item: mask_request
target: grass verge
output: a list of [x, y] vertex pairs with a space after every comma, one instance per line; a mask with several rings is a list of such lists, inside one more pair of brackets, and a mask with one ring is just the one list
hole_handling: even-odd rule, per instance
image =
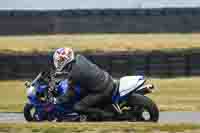
[[200, 111], [200, 103], [199, 105], [200, 98], [199, 96], [200, 92], [199, 85], [200, 77], [181, 77], [177, 78], [158, 79], [154, 78], [149, 80], [156, 86], [157, 90], [156, 92], [149, 95], [157, 104], [159, 107], [161, 111]]
[[20, 81], [14, 80], [16, 81], [0, 81], [0, 91], [1, 89], [0, 98], [0, 111], [3, 112], [22, 112], [24, 104], [26, 100], [25, 89], [24, 85], [24, 81]]
[[[200, 92], [199, 85], [200, 77], [189, 77], [187, 78], [169, 78], [165, 79], [153, 78], [149, 79], [150, 82], [154, 84], [156, 88], [159, 88], [155, 91], [156, 92], [149, 95], [148, 96], [152, 98], [159, 107], [161, 111], [200, 111], [200, 103], [199, 105], [200, 98], [199, 96]], [[26, 91], [24, 87], [24, 81], [0, 81], [1, 92], [0, 95], [0, 112], [22, 112], [24, 103], [26, 102]]]
[[7, 123], [0, 124], [0, 132], [3, 133], [8, 133], [12, 132], [17, 133], [42, 133], [71, 133], [77, 133], [81, 132], [86, 133], [136, 133], [134, 132], [141, 133], [151, 133], [149, 132], [158, 133], [185, 133], [199, 133], [200, 129], [200, 125], [194, 124], [166, 124], [138, 123], [131, 123], [125, 122], [121, 123], [115, 122], [108, 122], [104, 123], [34, 123], [20, 124], [12, 123], [6, 124]]
[[164, 34], [166, 33], [160, 34], [76, 34], [68, 35], [45, 35], [23, 36], [4, 36], [0, 37], [0, 53], [13, 53], [15, 52], [20, 53], [47, 52], [59, 47], [66, 47], [68, 46], [73, 48], [77, 51], [94, 51], [92, 52], [99, 51], [109, 52], [114, 51], [134, 51], [139, 50], [146, 51], [159, 50], [164, 51], [166, 50], [171, 51], [179, 49], [179, 50], [188, 49], [200, 49], [200, 34], [196, 33], [196, 34], [192, 33], [186, 34]]

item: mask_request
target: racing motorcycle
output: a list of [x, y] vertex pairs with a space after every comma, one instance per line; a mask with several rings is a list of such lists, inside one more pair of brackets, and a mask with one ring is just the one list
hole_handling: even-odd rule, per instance
[[[125, 76], [119, 79], [120, 80], [115, 80], [115, 88], [113, 92], [112, 99], [112, 104], [104, 105], [100, 108], [113, 112], [116, 116], [116, 118], [113, 118], [112, 121], [118, 121], [122, 120], [131, 121], [156, 122], [157, 122], [159, 118], [159, 111], [157, 106], [150, 98], [145, 95], [153, 92], [154, 88], [153, 84], [145, 84], [145, 80], [143, 76], [137, 75], [139, 76]], [[31, 82], [26, 82], [25, 85], [27, 89], [27, 95], [28, 101], [24, 107], [24, 116], [27, 121], [86, 121], [100, 121], [97, 119], [91, 118], [84, 115], [80, 115], [72, 110], [73, 104], [80, 100], [79, 93], [80, 88], [78, 85], [74, 87], [76, 95], [72, 101], [68, 104], [56, 104], [56, 98], [48, 91], [51, 86], [47, 83], [40, 82], [41, 73]], [[68, 80], [62, 80], [55, 86], [59, 95], [61, 95], [67, 92], [68, 88]]]

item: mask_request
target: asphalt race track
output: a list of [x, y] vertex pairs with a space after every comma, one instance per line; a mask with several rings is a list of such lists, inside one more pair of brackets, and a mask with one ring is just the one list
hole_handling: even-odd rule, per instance
[[[160, 114], [160, 118], [159, 122], [162, 123], [195, 123], [200, 124], [200, 112], [161, 112]], [[3, 123], [8, 123], [12, 122], [13, 124], [13, 122], [20, 123], [24, 123], [26, 122], [24, 118], [22, 113], [0, 113], [0, 122]]]

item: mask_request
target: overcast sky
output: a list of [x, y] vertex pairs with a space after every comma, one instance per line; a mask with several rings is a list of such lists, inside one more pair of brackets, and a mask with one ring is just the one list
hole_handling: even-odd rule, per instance
[[99, 9], [106, 8], [151, 8], [170, 7], [200, 7], [200, 0], [0, 0], [0, 9], [82, 9], [101, 8]]

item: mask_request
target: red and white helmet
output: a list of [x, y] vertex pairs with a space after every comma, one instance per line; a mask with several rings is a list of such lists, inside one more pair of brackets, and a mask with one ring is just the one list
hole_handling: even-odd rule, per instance
[[54, 65], [57, 71], [62, 71], [62, 70], [64, 67], [75, 59], [74, 55], [74, 51], [70, 48], [61, 48], [57, 49], [54, 53], [53, 58]]

